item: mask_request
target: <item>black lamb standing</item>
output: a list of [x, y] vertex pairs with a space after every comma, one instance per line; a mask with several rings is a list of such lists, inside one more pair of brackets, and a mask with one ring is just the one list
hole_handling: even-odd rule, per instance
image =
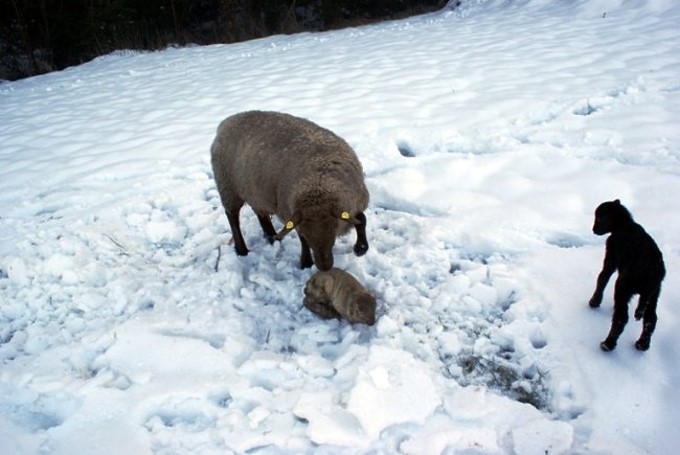
[[614, 308], [610, 333], [600, 345], [605, 352], [615, 349], [619, 337], [628, 321], [628, 303], [634, 294], [639, 294], [639, 300], [634, 315], [636, 320], [643, 320], [643, 331], [634, 346], [639, 350], [644, 351], [649, 349], [651, 337], [655, 329], [657, 321], [656, 307], [665, 273], [665, 268], [661, 252], [654, 240], [642, 227], [634, 221], [632, 215], [618, 200], [601, 203], [596, 209], [593, 231], [596, 235], [611, 234], [606, 241], [606, 251], [603, 267], [597, 278], [596, 288], [589, 302], [591, 308], [599, 307], [602, 301], [604, 289], [613, 273], [618, 271], [614, 292]]

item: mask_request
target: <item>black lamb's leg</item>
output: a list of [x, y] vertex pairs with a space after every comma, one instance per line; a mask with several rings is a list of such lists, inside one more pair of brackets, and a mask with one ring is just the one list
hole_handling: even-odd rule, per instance
[[615, 271], [616, 267], [611, 252], [607, 251], [604, 261], [602, 270], [598, 275], [596, 284], [596, 288], [589, 302], [590, 308], [595, 308], [599, 307], [602, 301], [604, 289]]
[[642, 319], [648, 304], [648, 297], [642, 294], [639, 297], [637, 306], [634, 313], [634, 317], [636, 321]]
[[[654, 291], [651, 295], [646, 298], [646, 303], [642, 317], [643, 321], [643, 329], [641, 334], [635, 345], [636, 349], [643, 351], [649, 350], [651, 337], [655, 329], [658, 317], [656, 313], [657, 301], [660, 293], [660, 289]], [[642, 302], [642, 295], [641, 300]]]
[[366, 226], [367, 222], [365, 214], [362, 212], [355, 217], [360, 221], [360, 224], [357, 224], [355, 228], [356, 229], [357, 239], [353, 249], [356, 256], [361, 256], [365, 254], [368, 250], [369, 246], [366, 235]]
[[600, 345], [603, 351], [610, 351], [615, 349], [618, 339], [623, 331], [628, 321], [628, 304], [633, 294], [626, 282], [626, 276], [620, 275], [616, 282], [614, 300], [614, 309], [612, 319], [612, 323], [610, 331], [607, 337]]

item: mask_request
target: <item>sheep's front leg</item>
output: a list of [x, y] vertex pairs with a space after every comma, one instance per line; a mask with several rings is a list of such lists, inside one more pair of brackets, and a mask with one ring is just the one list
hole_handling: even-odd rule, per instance
[[240, 227], [239, 213], [242, 206], [236, 205], [226, 211], [226, 213], [231, 230], [235, 245], [235, 249], [237, 254], [241, 256], [246, 256], [248, 253], [248, 249], [245, 243]]
[[355, 226], [357, 235], [357, 239], [354, 248], [354, 252], [356, 256], [362, 256], [367, 252], [369, 248], [368, 241], [366, 235], [366, 226], [367, 222], [365, 214], [362, 212], [355, 217], [361, 222]]
[[300, 268], [304, 269], [312, 267], [313, 263], [313, 259], [312, 257], [310, 248], [304, 237], [300, 235], [299, 237], [301, 245]]
[[273, 244], [277, 233], [274, 228], [272, 224], [270, 216], [260, 214], [256, 214], [259, 222], [261, 226], [266, 237], [270, 244]]

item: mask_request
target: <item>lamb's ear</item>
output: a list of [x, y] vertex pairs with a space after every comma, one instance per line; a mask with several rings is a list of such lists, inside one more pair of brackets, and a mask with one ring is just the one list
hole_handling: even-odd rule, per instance
[[621, 203], [619, 199], [617, 199], [613, 201], [615, 205], [621, 205]]
[[283, 229], [275, 236], [275, 240], [280, 240], [297, 227], [301, 222], [301, 215], [295, 214], [292, 219], [287, 221]]
[[348, 211], [344, 211], [339, 214], [340, 215], [335, 215], [339, 218], [353, 225], [358, 225], [362, 223], [357, 219], [357, 218], [350, 215]]

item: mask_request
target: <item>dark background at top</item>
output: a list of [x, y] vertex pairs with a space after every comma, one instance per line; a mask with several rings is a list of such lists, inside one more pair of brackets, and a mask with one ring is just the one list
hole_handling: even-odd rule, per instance
[[399, 18], [440, 9], [446, 4], [446, 0], [0, 0], [0, 79], [12, 80], [48, 72], [79, 64], [116, 50], [156, 50], [172, 45], [230, 43], [262, 37], [274, 34], [324, 30], [365, 24], [381, 20]]

